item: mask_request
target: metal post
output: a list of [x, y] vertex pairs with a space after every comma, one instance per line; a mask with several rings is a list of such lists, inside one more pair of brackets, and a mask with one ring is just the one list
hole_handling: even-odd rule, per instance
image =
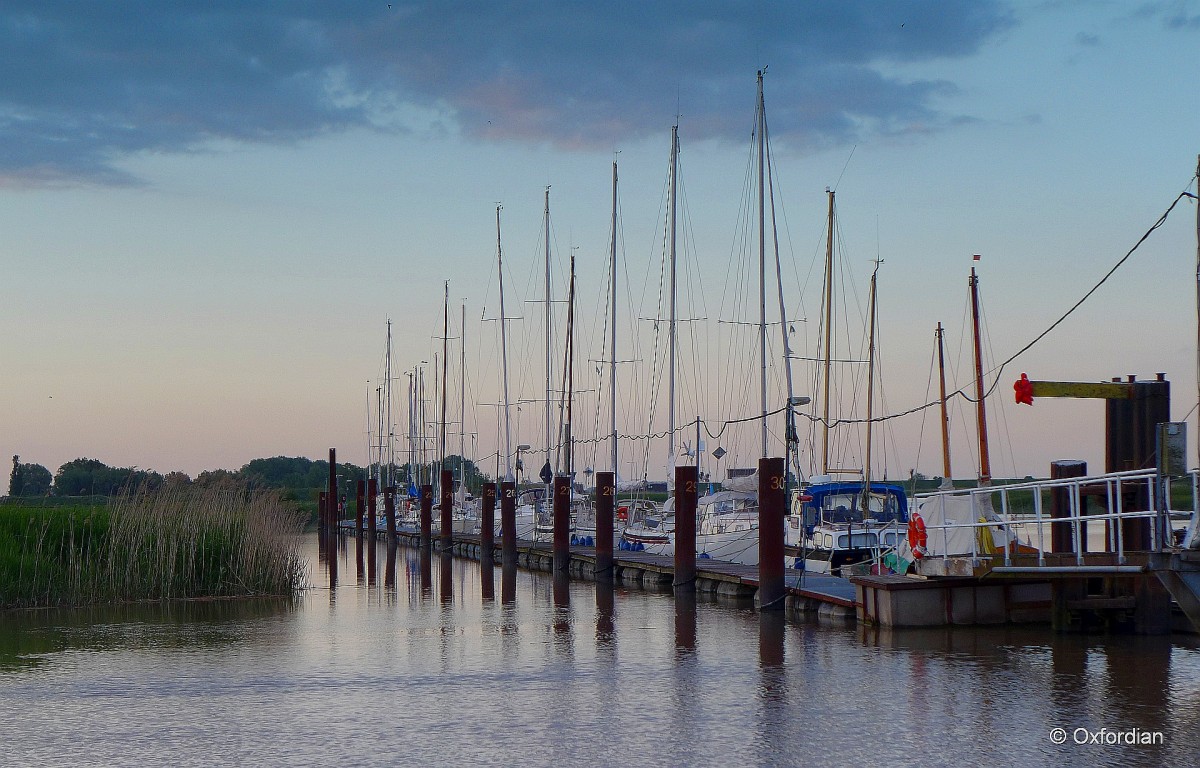
[[555, 573], [565, 572], [569, 570], [570, 560], [570, 517], [571, 481], [568, 476], [556, 476], [553, 482], [553, 560]]
[[759, 610], [783, 610], [786, 595], [784, 576], [784, 514], [786, 506], [785, 479], [785, 458], [760, 458], [758, 467], [759, 481], [758, 495], [759, 501]]
[[675, 576], [673, 584], [675, 592], [691, 593], [695, 591], [697, 542], [696, 518], [698, 474], [697, 466], [675, 466], [675, 500], [676, 518], [674, 564]]
[[615, 470], [611, 472], [596, 472], [596, 543], [595, 580], [612, 584], [614, 573], [613, 562], [615, 489]]

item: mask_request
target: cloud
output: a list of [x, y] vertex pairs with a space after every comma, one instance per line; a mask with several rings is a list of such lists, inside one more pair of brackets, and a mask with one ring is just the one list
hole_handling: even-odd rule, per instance
[[942, 114], [934, 104], [955, 90], [952, 82], [902, 79], [888, 73], [891, 66], [968, 56], [1016, 22], [997, 0], [947, 4], [930, 0], [883, 4], [865, 0], [794, 3], [671, 1], [648, 3], [592, 3], [533, 0], [440, 2], [243, 2], [231, 0], [58, 4], [9, 0], [0, 11], [0, 44], [7, 53], [0, 84], [0, 179], [8, 183], [137, 183], [120, 171], [120, 159], [136, 152], [193, 152], [216, 140], [283, 143], [358, 126], [397, 131], [438, 123], [478, 140], [544, 142], [563, 147], [606, 147], [662, 131], [681, 110], [689, 140], [742, 138], [750, 132], [755, 68], [766, 64], [772, 136], [803, 147], [856, 141], [868, 134], [896, 134], [952, 124], [964, 116]]

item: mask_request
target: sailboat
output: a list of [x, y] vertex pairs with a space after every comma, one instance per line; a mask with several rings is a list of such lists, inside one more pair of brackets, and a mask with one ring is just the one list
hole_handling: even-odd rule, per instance
[[797, 569], [843, 576], [843, 567], [869, 560], [880, 562], [887, 551], [894, 551], [905, 537], [908, 518], [907, 498], [901, 485], [871, 480], [872, 421], [873, 417], [877, 278], [880, 261], [876, 261], [870, 283], [869, 314], [866, 449], [861, 479], [836, 480], [833, 474], [848, 472], [831, 468], [829, 445], [831, 392], [834, 201], [834, 190], [828, 190], [827, 241], [825, 270], [822, 443], [822, 473], [792, 493], [790, 514], [785, 530], [785, 551], [794, 556]]
[[[898, 553], [904, 564], [933, 555], [954, 555], [989, 554], [1008, 547], [1016, 551], [1037, 551], [1028, 545], [1019, 542], [1014, 528], [1002, 523], [992, 507], [990, 494], [972, 494], [966, 490], [955, 493], [949, 485], [940, 492], [916, 497], [908, 536], [901, 542]], [[976, 270], [972, 266], [968, 284], [972, 317], [977, 437], [980, 461], [977, 485], [983, 489], [991, 484], [990, 455], [985, 405], [978, 281]], [[941, 384], [943, 431], [944, 469], [946, 476], [950, 474], [949, 449], [945, 426], [945, 390]], [[991, 526], [971, 527], [977, 523], [996, 522]], [[941, 354], [941, 336], [939, 323], [939, 361]]]
[[[696, 549], [698, 556], [752, 565], [758, 564], [759, 511], [755, 478], [750, 484], [756, 487], [740, 490], [724, 490], [701, 497], [697, 502]], [[767, 179], [765, 102], [762, 70], [757, 74], [757, 91], [755, 124], [758, 189], [759, 300], [760, 315], [759, 325], [761, 421], [761, 455], [766, 456], [768, 451], [768, 430], [766, 314], [766, 207], [765, 192]], [[627, 527], [621, 535], [624, 547], [660, 554], [674, 554], [674, 509], [665, 506], [659, 515], [647, 517], [641, 525]], [[674, 443], [675, 279], [675, 191], [678, 138], [676, 125], [672, 135], [671, 211], [670, 250], [672, 282], [670, 340], [671, 365], [670, 414], [668, 433], [673, 438], [668, 455], [668, 473], [672, 472], [675, 464]], [[788, 369], [788, 400], [792, 399], [790, 369]], [[786, 319], [780, 298], [781, 324], [786, 328]], [[789, 364], [785, 334], [784, 359], [785, 370]], [[696, 456], [699, 457], [699, 439], [697, 435]]]

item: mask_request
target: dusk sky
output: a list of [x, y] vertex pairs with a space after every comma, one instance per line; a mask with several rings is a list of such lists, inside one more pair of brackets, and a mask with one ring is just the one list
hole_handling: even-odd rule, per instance
[[[458, 453], [459, 325], [466, 306], [466, 453], [494, 473], [498, 433], [496, 206], [502, 204], [506, 310], [513, 400], [525, 399], [512, 442], [543, 448], [544, 318], [541, 314], [544, 193], [550, 187], [556, 377], [561, 376], [567, 258], [577, 257], [576, 435], [605, 432], [607, 384], [595, 380], [605, 323], [613, 158], [620, 164], [618, 359], [621, 434], [662, 433], [666, 395], [654, 396], [653, 322], [657, 308], [670, 129], [680, 125], [680, 315], [706, 318], [681, 331], [680, 423], [702, 417], [709, 428], [759, 412], [757, 340], [742, 322], [758, 318], [757, 233], [749, 190], [757, 69], [764, 75], [784, 292], [795, 355], [812, 356], [819, 336], [827, 188], [837, 188], [838, 305], [848, 348], [861, 347], [872, 262], [879, 258], [876, 416], [906, 412], [937, 397], [933, 328], [944, 323], [953, 389], [970, 386], [967, 273], [979, 269], [985, 328], [994, 475], [1046, 475], [1051, 459], [1084, 459], [1103, 472], [1103, 404], [1083, 400], [1013, 405], [1012, 383], [1024, 371], [1033, 379], [1090, 381], [1163, 372], [1172, 383], [1172, 418], [1189, 420], [1189, 456], [1196, 457], [1196, 202], [1181, 199], [1165, 222], [1082, 306], [1013, 363], [997, 368], [1060, 318], [1113, 268], [1194, 181], [1200, 144], [1200, 0], [995, 2], [399, 2], [125, 2], [60, 4], [11, 0], [0, 7], [0, 266], [5, 296], [0, 305], [0, 454], [56, 468], [75, 457], [189, 475], [277, 454], [365, 462], [390, 317], [398, 433], [407, 432], [407, 374], [422, 366], [430, 392], [442, 333], [443, 285], [450, 281], [451, 453]], [[893, 476], [942, 472], [936, 408], [890, 420], [878, 430], [873, 465]], [[952, 415], [955, 476], [975, 475], [974, 415], [958, 397]], [[662, 442], [623, 441], [620, 473], [664, 477]], [[739, 466], [755, 462], [757, 435], [704, 437]], [[842, 416], [865, 417], [861, 364], [838, 394]], [[772, 355], [781, 356], [773, 260], [768, 287]], [[816, 395], [811, 363], [795, 360], [796, 395]], [[779, 360], [770, 367], [772, 408], [783, 404]], [[588, 446], [578, 464], [609, 468]]]

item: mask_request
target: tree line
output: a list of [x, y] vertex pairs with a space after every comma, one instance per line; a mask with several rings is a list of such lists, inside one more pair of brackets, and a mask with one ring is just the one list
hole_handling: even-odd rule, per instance
[[[329, 479], [329, 465], [327, 460], [313, 460], [302, 457], [278, 457], [253, 459], [238, 470], [215, 469], [202, 472], [194, 478], [177, 471], [164, 474], [135, 467], [111, 467], [96, 459], [80, 458], [65, 463], [52, 474], [48, 468], [36, 463], [21, 463], [19, 455], [14, 455], [8, 495], [12, 497], [114, 495], [127, 488], [157, 489], [166, 486], [184, 486], [215, 487], [227, 485], [281, 489], [301, 497], [308, 491], [325, 490]], [[377, 474], [377, 464], [366, 468], [339, 462], [335, 468], [340, 493], [352, 499], [355, 495], [357, 481]], [[465, 481], [469, 490], [479, 494], [481, 484], [489, 480], [471, 460], [449, 455], [446, 459], [446, 468], [451, 469], [457, 482], [461, 468], [465, 471]], [[418, 486], [420, 477], [429, 478], [437, 468], [405, 465], [391, 465], [390, 477], [404, 489], [411, 483]], [[389, 467], [384, 466], [385, 477]]]

